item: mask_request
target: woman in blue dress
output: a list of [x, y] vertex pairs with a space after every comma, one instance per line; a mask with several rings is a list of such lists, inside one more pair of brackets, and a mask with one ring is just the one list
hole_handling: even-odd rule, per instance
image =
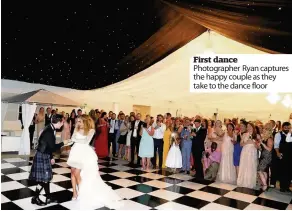
[[140, 135], [141, 135], [141, 139], [139, 149], [138, 156], [142, 158], [142, 169], [145, 170], [149, 170], [150, 166], [150, 160], [153, 156], [154, 158], [154, 142], [152, 137], [154, 134], [154, 129], [150, 124], [150, 118], [146, 118], [145, 122], [141, 128]]
[[236, 168], [237, 177], [238, 175], [239, 169], [240, 157], [242, 149], [242, 146], [240, 144], [241, 138], [244, 133], [246, 133], [247, 129], [247, 122], [245, 121], [241, 121], [240, 128], [240, 133], [239, 131], [235, 131], [239, 134], [237, 134], [237, 139], [234, 143], [234, 148], [233, 159], [234, 165]]

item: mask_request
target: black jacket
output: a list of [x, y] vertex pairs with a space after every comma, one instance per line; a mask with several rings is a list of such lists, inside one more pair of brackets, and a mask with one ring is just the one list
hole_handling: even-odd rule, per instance
[[59, 144], [55, 144], [56, 140], [56, 138], [54, 132], [53, 125], [51, 124], [49, 125], [47, 125], [42, 132], [38, 140], [38, 144], [37, 151], [48, 154], [50, 154], [52, 159], [52, 153], [63, 146], [64, 146], [64, 143], [62, 142]]
[[203, 128], [201, 128], [197, 131], [199, 132], [195, 132], [195, 130], [192, 131], [196, 133], [196, 135], [197, 136], [193, 137], [192, 142], [192, 151], [205, 151], [205, 147], [204, 143], [206, 138], [207, 132], [207, 130]]
[[52, 113], [49, 118], [48, 114], [45, 114], [45, 126], [52, 124], [51, 123]]
[[[140, 120], [139, 124], [138, 125], [137, 134], [137, 138], [140, 139], [141, 139], [140, 131], [142, 126], [144, 123], [144, 122]], [[133, 121], [131, 123], [131, 132], [132, 130], [131, 138], [133, 138], [133, 132], [135, 127], [135, 123], [137, 120]]]

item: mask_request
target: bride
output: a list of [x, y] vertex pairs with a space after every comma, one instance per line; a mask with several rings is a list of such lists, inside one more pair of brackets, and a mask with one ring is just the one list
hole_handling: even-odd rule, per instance
[[[118, 209], [123, 205], [122, 200], [115, 192], [112, 188], [105, 183], [103, 181], [99, 174], [98, 159], [96, 154], [93, 148], [89, 145], [95, 133], [95, 125], [92, 119], [87, 115], [83, 115], [77, 119], [76, 128], [72, 136], [71, 141], [75, 143], [71, 150], [67, 163], [71, 168], [71, 179], [73, 190], [73, 196], [72, 200], [76, 200], [77, 205], [81, 209], [93, 209], [105, 206], [111, 209]], [[77, 195], [76, 183], [78, 187], [78, 193]]]

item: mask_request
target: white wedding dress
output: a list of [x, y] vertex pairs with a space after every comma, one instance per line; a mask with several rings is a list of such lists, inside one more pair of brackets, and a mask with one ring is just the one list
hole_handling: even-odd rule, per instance
[[67, 163], [70, 166], [81, 169], [81, 183], [78, 188], [78, 199], [73, 203], [76, 203], [76, 209], [83, 209], [87, 210], [96, 209], [104, 206], [113, 209], [118, 209], [122, 207], [124, 203], [121, 197], [109, 186], [104, 182], [100, 176], [99, 171], [98, 162], [98, 158], [93, 148], [89, 144], [95, 132], [91, 130], [87, 136], [85, 136], [75, 131], [71, 140], [75, 142], [71, 150]]
[[225, 133], [221, 147], [221, 160], [217, 177], [216, 181], [224, 183], [232, 184], [236, 184], [236, 170], [233, 162], [233, 158], [234, 146], [232, 142], [231, 141], [231, 137], [228, 136], [227, 133]]

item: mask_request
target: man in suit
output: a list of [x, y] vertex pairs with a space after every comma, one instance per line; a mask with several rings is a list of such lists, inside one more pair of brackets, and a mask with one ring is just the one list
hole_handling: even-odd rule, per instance
[[37, 115], [38, 114], [34, 114], [34, 116], [30, 126], [29, 125], [29, 129], [30, 139], [31, 149], [33, 149], [33, 140], [35, 129], [35, 122]]
[[[284, 122], [282, 126], [282, 131], [278, 132], [275, 136], [274, 143], [274, 156], [272, 156], [272, 175], [270, 187], [276, 187], [276, 181], [279, 180], [280, 182], [280, 191], [283, 192], [290, 192], [289, 188], [291, 181], [291, 168], [287, 166], [291, 166], [292, 159], [291, 152], [291, 145], [292, 143], [285, 141], [290, 139], [288, 138], [287, 140], [287, 135], [291, 136], [292, 135], [288, 133], [292, 125], [288, 122]], [[276, 163], [273, 167], [273, 162]]]
[[117, 120], [116, 119], [116, 115], [117, 114], [113, 113], [112, 114], [108, 121], [110, 128], [109, 126], [108, 141], [108, 151], [110, 155], [110, 148], [112, 145], [112, 156], [115, 157], [116, 157], [116, 152], [117, 154], [116, 147], [116, 132], [115, 128]]
[[45, 115], [45, 126], [49, 125], [50, 123], [51, 125], [51, 120], [52, 114], [51, 113], [51, 109], [49, 106], [46, 110], [47, 113]]
[[202, 154], [205, 150], [204, 144], [207, 133], [207, 131], [206, 129], [201, 127], [201, 121], [200, 119], [196, 119], [194, 122], [195, 127], [193, 130], [191, 135], [193, 136], [192, 141], [192, 152], [195, 164], [194, 162], [194, 164], [196, 173], [195, 177], [199, 179], [203, 179], [204, 178], [202, 160]]
[[270, 186], [271, 188], [275, 188], [276, 187], [276, 183], [280, 178], [280, 169], [279, 171], [280, 165], [280, 159], [278, 150], [282, 132], [280, 130], [277, 134], [276, 126], [276, 122], [274, 120], [270, 120], [269, 122], [272, 128], [272, 133], [274, 141], [274, 147], [272, 150], [272, 156], [271, 169], [270, 167], [271, 173]]
[[[34, 197], [32, 197], [31, 202], [32, 204], [36, 204], [39, 206], [44, 206], [50, 203], [55, 203], [56, 201], [51, 197], [50, 192], [50, 182], [53, 177], [52, 170], [52, 166], [55, 162], [53, 158], [53, 152], [67, 144], [69, 140], [65, 140], [59, 144], [55, 144], [56, 142], [56, 129], [60, 128], [63, 124], [63, 119], [62, 115], [57, 114], [52, 116], [52, 123], [46, 126], [39, 137], [37, 151], [34, 157], [33, 163], [30, 171], [29, 180], [35, 181], [37, 184]], [[44, 189], [46, 196], [46, 202], [41, 201], [39, 197], [41, 190]]]
[[132, 132], [131, 139], [131, 160], [130, 164], [134, 164], [135, 154], [136, 151], [137, 155], [137, 164], [140, 165], [140, 159], [141, 159], [138, 155], [140, 142], [141, 138], [140, 131], [142, 126], [144, 122], [142, 121], [141, 120], [141, 115], [139, 112], [136, 116], [136, 120], [131, 123], [131, 128]]
[[154, 156], [151, 160], [154, 169], [155, 168], [157, 167], [157, 163], [156, 156], [158, 151], [159, 160], [158, 167], [160, 169], [162, 169], [163, 159], [163, 143], [164, 134], [166, 129], [166, 125], [163, 122], [163, 117], [160, 113], [157, 117], [157, 121], [153, 123], [152, 127], [154, 128], [154, 133], [153, 137], [154, 145]]

